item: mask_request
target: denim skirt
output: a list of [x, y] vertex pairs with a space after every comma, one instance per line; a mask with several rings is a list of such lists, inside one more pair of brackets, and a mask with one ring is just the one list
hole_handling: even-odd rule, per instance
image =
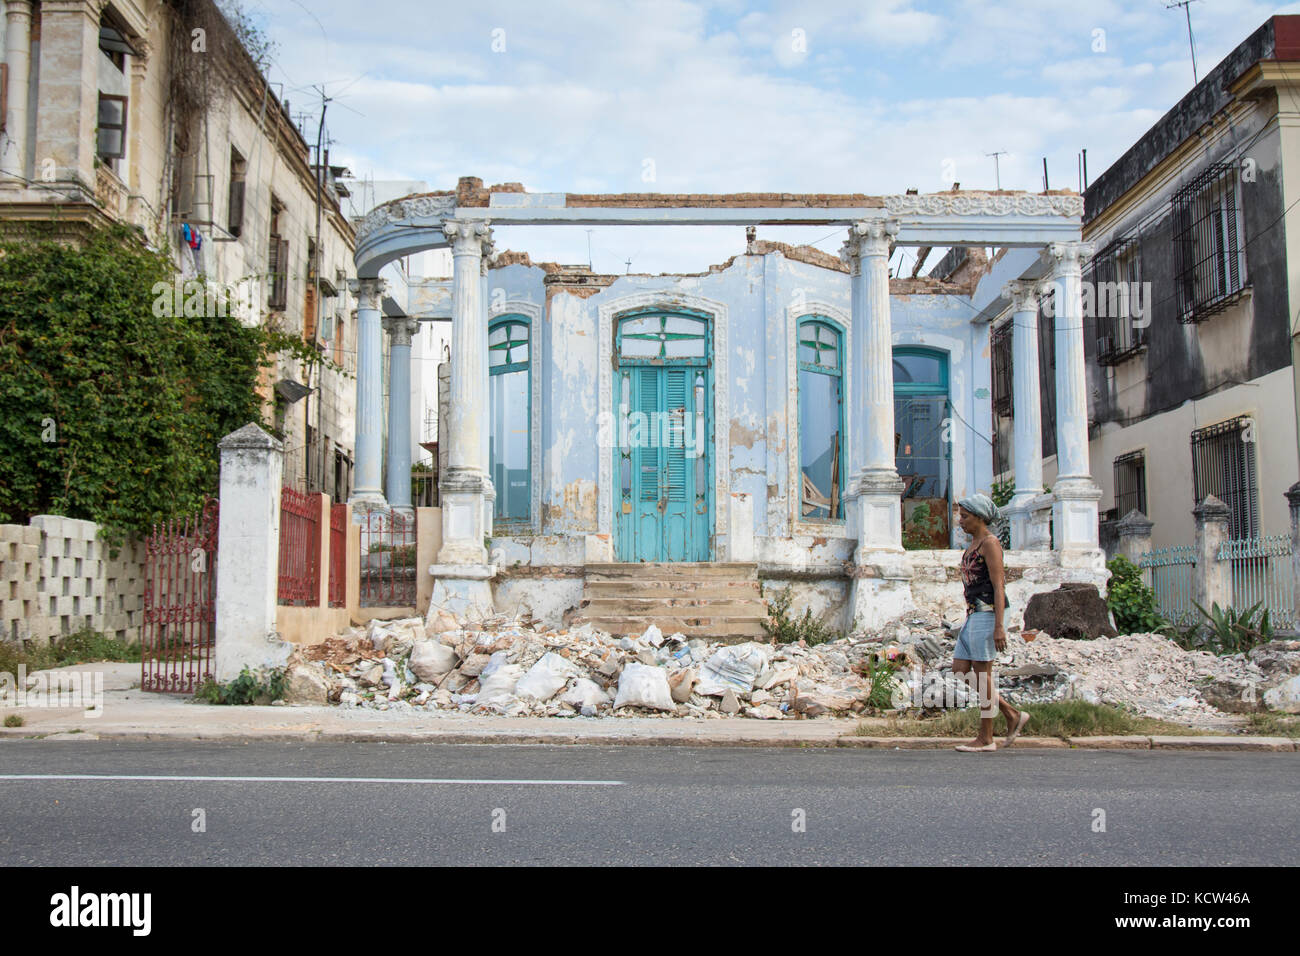
[[969, 614], [960, 632], [953, 656], [955, 660], [960, 659], [975, 661], [991, 661], [997, 657], [994, 635], [996, 620], [995, 611], [977, 611]]

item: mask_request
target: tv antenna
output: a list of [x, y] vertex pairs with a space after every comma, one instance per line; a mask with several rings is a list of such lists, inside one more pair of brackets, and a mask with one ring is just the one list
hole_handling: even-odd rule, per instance
[[1182, 7], [1185, 11], [1189, 40], [1189, 46], [1191, 54], [1194, 77], [1194, 83], [1199, 83], [1199, 78], [1196, 60], [1194, 37], [1190, 17], [1190, 4], [1198, 0], [1174, 0], [1166, 3], [1166, 9], [1171, 9], [1175, 7]]
[[996, 187], [999, 192], [1001, 190], [1000, 179], [1000, 168], [999, 157], [1002, 155], [1008, 155], [1007, 151], [995, 151], [984, 155], [993, 157], [995, 161], [995, 167]]

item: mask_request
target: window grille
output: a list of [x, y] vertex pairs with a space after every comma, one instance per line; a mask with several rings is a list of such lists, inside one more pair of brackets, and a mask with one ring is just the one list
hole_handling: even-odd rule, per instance
[[1150, 303], [1141, 294], [1140, 238], [1135, 235], [1118, 239], [1103, 248], [1090, 262], [1083, 274], [1085, 294], [1092, 296], [1096, 336], [1097, 360], [1100, 365], [1115, 365], [1141, 352], [1146, 347], [1146, 327], [1138, 327], [1138, 323], [1149, 318]]
[[1114, 458], [1115, 516], [1116, 520], [1123, 519], [1132, 509], [1147, 515], [1145, 464], [1144, 452], [1133, 452]]
[[993, 407], [995, 415], [1013, 417], [1013, 371], [1012, 367], [1013, 355], [1013, 322], [1009, 320], [1002, 325], [994, 329], [991, 334], [992, 367], [993, 379]]
[[1193, 431], [1191, 436], [1194, 488], [1194, 501], [1198, 503], [1208, 495], [1213, 494], [1228, 506], [1230, 513], [1230, 537], [1234, 539], [1252, 537], [1258, 534], [1259, 522], [1257, 476], [1253, 419], [1241, 417]]
[[1237, 167], [1232, 164], [1213, 164], [1175, 194], [1172, 201], [1172, 210], [1180, 321], [1184, 323], [1198, 322], [1221, 311], [1230, 304], [1244, 286], [1237, 195]]

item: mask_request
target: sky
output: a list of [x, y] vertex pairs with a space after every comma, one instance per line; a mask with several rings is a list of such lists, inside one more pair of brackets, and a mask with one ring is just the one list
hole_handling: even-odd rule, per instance
[[[1043, 158], [1052, 188], [1079, 188], [1078, 153], [1086, 148], [1089, 179], [1094, 180], [1194, 85], [1186, 15], [1163, 0], [860, 0], [856, 2], [723, 2], [578, 0], [456, 3], [429, 0], [239, 0], [249, 17], [275, 44], [269, 76], [314, 138], [322, 88], [331, 99], [326, 118], [332, 164], [347, 166], [358, 179], [425, 181], [431, 189], [453, 189], [459, 176], [476, 175], [488, 183], [518, 181], [531, 191], [606, 192], [931, 192], [959, 183], [963, 189], [1043, 189]], [[535, 261], [588, 262], [599, 272], [700, 271], [744, 250], [742, 228], [647, 228], [511, 227], [496, 230], [496, 247], [528, 251]], [[1300, 5], [1247, 0], [1194, 0], [1189, 9], [1201, 77], [1272, 14], [1300, 11]], [[844, 237], [827, 229], [770, 228], [760, 238], [811, 243], [836, 253]], [[910, 273], [912, 250], [898, 250], [894, 264]]]

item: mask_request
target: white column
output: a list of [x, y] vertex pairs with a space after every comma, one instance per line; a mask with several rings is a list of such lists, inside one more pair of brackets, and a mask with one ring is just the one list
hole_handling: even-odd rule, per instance
[[387, 501], [391, 507], [402, 510], [413, 516], [410, 493], [411, 457], [412, 453], [410, 412], [411, 398], [411, 340], [419, 325], [416, 320], [404, 316], [395, 318], [384, 318], [383, 324], [390, 337], [389, 414], [389, 436], [387, 454]]
[[1057, 551], [1098, 550], [1098, 503], [1102, 493], [1089, 474], [1088, 409], [1081, 286], [1081, 268], [1092, 252], [1092, 245], [1078, 242], [1052, 243], [1045, 252], [1051, 270], [1051, 283], [1055, 291], [1054, 314], [1055, 325], [1057, 444], [1057, 478], [1053, 486], [1053, 531]]
[[354, 486], [350, 501], [354, 506], [354, 514], [360, 514], [360, 508], [384, 505], [380, 448], [383, 428], [382, 411], [382, 351], [380, 301], [385, 285], [384, 280], [377, 278], [362, 278], [351, 282], [350, 289], [358, 298], [357, 321], [357, 343]]
[[491, 484], [483, 463], [483, 437], [488, 427], [488, 404], [484, 369], [486, 365], [482, 263], [485, 247], [490, 249], [490, 229], [486, 222], [449, 219], [444, 222], [444, 231], [453, 248], [453, 283], [450, 397], [448, 413], [448, 466], [439, 483], [442, 519], [442, 547], [430, 572], [436, 579], [430, 611], [443, 607], [461, 614], [471, 607], [489, 609], [493, 606], [489, 581], [496, 571], [488, 562], [484, 539], [488, 531], [485, 518]]
[[850, 265], [854, 384], [851, 398], [851, 429], [848, 461], [849, 505], [857, 510], [860, 553], [879, 550], [901, 551], [901, 483], [896, 469], [892, 341], [890, 314], [888, 263], [892, 240], [899, 228], [897, 220], [871, 220], [855, 223], [840, 255]]
[[853, 393], [849, 397], [851, 421], [847, 473], [849, 479], [846, 500], [859, 541], [850, 570], [851, 588], [844, 626], [850, 630], [875, 626], [898, 616], [913, 606], [910, 587], [911, 565], [901, 543], [901, 483], [896, 469], [892, 340], [888, 264], [892, 240], [899, 232], [898, 220], [873, 219], [854, 223], [840, 256], [850, 266], [851, 282]]
[[222, 683], [235, 679], [245, 667], [254, 670], [283, 666], [293, 646], [280, 640], [275, 628], [278, 593], [279, 531], [282, 460], [282, 444], [252, 423], [224, 437], [218, 444], [220, 456], [219, 509], [215, 635], [216, 679]]
[[[483, 411], [486, 423], [489, 414], [490, 364], [488, 345], [488, 326], [491, 315], [489, 292], [489, 258], [495, 246], [489, 235], [483, 242], [483, 254], [480, 261], [481, 279], [481, 320], [480, 324], [482, 344], [480, 367], [480, 375], [485, 404]], [[490, 536], [493, 531], [494, 510], [496, 494], [491, 478], [490, 461], [490, 427], [484, 426], [480, 441], [481, 452], [480, 465], [487, 480], [484, 513], [485, 535]]]
[[32, 3], [28, 0], [10, 0], [6, 4], [6, 28], [4, 61], [7, 65], [8, 75], [7, 103], [5, 119], [5, 144], [0, 160], [0, 170], [8, 177], [26, 177], [27, 163], [28, 118], [27, 112], [30, 76], [30, 54]]
[[1007, 509], [1010, 517], [1011, 545], [1013, 549], [1046, 550], [1050, 544], [1045, 518], [1036, 522], [1027, 504], [1043, 493], [1042, 448], [1038, 319], [1039, 282], [1015, 280], [1005, 285], [1001, 294], [1012, 301], [1013, 395], [1015, 494]]

